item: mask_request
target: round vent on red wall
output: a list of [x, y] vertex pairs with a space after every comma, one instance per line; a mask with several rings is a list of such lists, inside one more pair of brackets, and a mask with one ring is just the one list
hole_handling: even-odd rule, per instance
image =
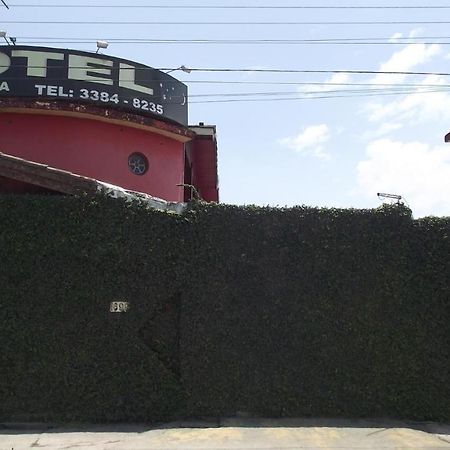
[[148, 161], [148, 159], [141, 153], [134, 153], [129, 156], [128, 161], [128, 166], [131, 172], [136, 175], [141, 176], [139, 175], [144, 175], [147, 171], [149, 166]]

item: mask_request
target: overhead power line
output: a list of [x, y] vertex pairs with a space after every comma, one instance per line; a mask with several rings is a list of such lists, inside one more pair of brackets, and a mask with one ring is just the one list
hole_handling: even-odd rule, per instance
[[[272, 73], [295, 74], [369, 74], [376, 75], [380, 74], [391, 75], [405, 75], [428, 76], [450, 76], [450, 72], [424, 72], [402, 71], [387, 71], [343, 69], [336, 70], [302, 69], [270, 69], [248, 68], [199, 68], [189, 67], [190, 72], [233, 73]], [[180, 69], [177, 67], [150, 67], [133, 66], [121, 68], [121, 70], [144, 71], [148, 71], [157, 70], [167, 72], [172, 72]], [[43, 68], [43, 65], [26, 65], [18, 64], [14, 66], [31, 69], [32, 68]], [[75, 69], [85, 69], [85, 66], [72, 66], [71, 64], [70, 68]], [[5, 67], [0, 64], [0, 68]], [[53, 69], [58, 69], [57, 66]], [[65, 67], [60, 67], [60, 69]]]
[[240, 99], [222, 99], [191, 101], [190, 104], [222, 103], [251, 102], [264, 102], [287, 101], [309, 100], [330, 99], [350, 98], [359, 97], [388, 96], [429, 94], [435, 92], [441, 92], [441, 90], [429, 91], [413, 91], [397, 92], [375, 93], [357, 93], [345, 95], [330, 95], [308, 96], [304, 96], [302, 95], [294, 97], [266, 98], [260, 98], [254, 99], [250, 98]]
[[[390, 37], [356, 37], [335, 38], [333, 37], [323, 38], [285, 39], [222, 39], [227, 42], [240, 41], [248, 42], [259, 41], [278, 41], [282, 42], [289, 41], [303, 41], [307, 42], [316, 41], [364, 41], [403, 40], [407, 42], [421, 40], [429, 40], [450, 39], [450, 36], [432, 36], [398, 37], [393, 38], [391, 35]], [[162, 39], [129, 37], [125, 38], [109, 37], [111, 38], [103, 38], [109, 42], [125, 41], [129, 42], [152, 41], [172, 41], [176, 42], [193, 41], [223, 41], [218, 39]], [[98, 37], [59, 36], [18, 36], [19, 39], [34, 40], [38, 39], [47, 40], [60, 40], [64, 39], [76, 42], [92, 41], [96, 41]]]
[[430, 92], [449, 92], [449, 88], [422, 88], [414, 90], [410, 88], [402, 88], [397, 88], [367, 89], [344, 89], [305, 91], [277, 91], [273, 92], [269, 91], [263, 92], [243, 92], [221, 93], [197, 94], [190, 94], [188, 98], [238, 97], [252, 97], [259, 96], [263, 97], [278, 96], [309, 95], [343, 93], [348, 94], [359, 93], [363, 94], [370, 93], [382, 93], [380, 94], [391, 93], [408, 94], [414, 92], [421, 92], [425, 93]]
[[[443, 38], [429, 38], [429, 40], [413, 41], [411, 42], [409, 38], [400, 38], [393, 41], [391, 38], [355, 38], [335, 39], [331, 38], [327, 39], [165, 39], [121, 38], [106, 39], [109, 43], [113, 43], [117, 45], [126, 44], [142, 44], [146, 45], [150, 44], [189, 45], [406, 45], [430, 45], [435, 44], [446, 45], [450, 45], [450, 37]], [[95, 38], [70, 38], [18, 37], [19, 41], [24, 44], [91, 44], [95, 42]], [[437, 40], [433, 41], [430, 39], [447, 39], [448, 41]]]
[[[423, 72], [401, 71], [387, 71], [365, 70], [324, 70], [302, 69], [269, 69], [247, 68], [189, 68], [192, 72], [196, 71], [201, 72], [248, 73], [248, 72], [259, 73], [287, 73], [285, 74], [301, 73], [305, 74], [309, 73], [313, 73], [317, 74], [321, 73], [326, 74], [369, 74], [404, 75], [417, 75], [426, 76], [430, 75], [439, 76], [450, 76], [450, 73], [446, 72]], [[171, 68], [160, 68], [157, 70], [168, 71], [177, 69]]]
[[[225, 80], [194, 80], [190, 79], [180, 80], [176, 79], [170, 80], [164, 80], [164, 84], [171, 83], [182, 83], [190, 85], [206, 85], [210, 84], [217, 85], [238, 85], [271, 86], [313, 86], [353, 87], [378, 88], [385, 88], [378, 90], [400, 89], [413, 88], [450, 89], [450, 84], [434, 83], [435, 84], [413, 83], [368, 83], [346, 82], [331, 82], [309, 81], [291, 81], [287, 82], [281, 81], [245, 81], [237, 80], [233, 81]], [[56, 77], [46, 77], [46, 81], [58, 82], [66, 80], [66, 78]], [[147, 80], [145, 84], [152, 85], [152, 84], [159, 85], [161, 80]], [[15, 77], [16, 80], [28, 80], [30, 77]], [[133, 84], [136, 81], [124, 81], [121, 82]], [[35, 68], [39, 66], [30, 66], [30, 68]], [[27, 66], [15, 66], [24, 68]], [[121, 70], [127, 70], [125, 67]]]
[[450, 24], [450, 21], [255, 21], [249, 22], [215, 21], [217, 22], [209, 21], [200, 22], [198, 21], [187, 22], [177, 21], [174, 22], [170, 21], [44, 21], [30, 20], [26, 21], [20, 20], [13, 20], [11, 21], [2, 21], [3, 24], [24, 24], [65, 25], [133, 25], [137, 26], [156, 25], [174, 26], [181, 25], [185, 26], [189, 25], [202, 26], [217, 26], [221, 25], [234, 26], [255, 26], [253, 25], [270, 26], [319, 25], [348, 25], [411, 25]]
[[315, 81], [311, 82], [294, 82], [272, 81], [231, 81], [215, 80], [217, 81], [209, 80], [178, 80], [186, 84], [202, 84], [247, 85], [279, 85], [320, 86], [354, 86], [377, 87], [423, 87], [434, 88], [439, 87], [446, 88], [450, 88], [450, 84], [425, 84], [403, 83], [365, 83], [341, 82], [343, 83], [335, 82], [319, 82]]
[[166, 9], [248, 9], [259, 10], [263, 9], [274, 10], [282, 10], [309, 9], [318, 10], [322, 9], [327, 10], [344, 10], [348, 9], [367, 10], [389, 10], [396, 9], [401, 10], [405, 9], [418, 10], [431, 10], [450, 9], [450, 6], [440, 5], [418, 6], [361, 6], [357, 5], [343, 6], [309, 5], [298, 6], [286, 5], [263, 5], [259, 6], [253, 5], [198, 5], [194, 4], [186, 5], [166, 5], [160, 4], [154, 5], [132, 4], [79, 4], [44, 4], [12, 3], [10, 7], [45, 8], [127, 8]]
[[[349, 83], [321, 82], [314, 81], [308, 82], [294, 82], [272, 81], [228, 81], [218, 80], [214, 81], [210, 80], [178, 80], [174, 79], [165, 81], [164, 84], [173, 83], [178, 83], [204, 85], [212, 84], [221, 85], [226, 85], [283, 86], [298, 86], [325, 87], [343, 87], [347, 88], [351, 87], [366, 88], [364, 89], [341, 89], [340, 91], [350, 92], [353, 91], [368, 91], [372, 92], [391, 91], [399, 91], [415, 89], [427, 89], [432, 91], [439, 90], [445, 91], [450, 90], [450, 84], [440, 84], [396, 83], [359, 83], [347, 82]], [[202, 96], [227, 96], [231, 94], [227, 93], [215, 93], [213, 94], [200, 94], [190, 95], [190, 97], [199, 95]], [[46, 77], [46, 81], [59, 82], [66, 80], [66, 78], [56, 77]], [[161, 84], [160, 80], [149, 80], [145, 82], [150, 86]], [[283, 94], [301, 93], [306, 93], [306, 91], [284, 91]], [[256, 92], [258, 93], [244, 93], [241, 95], [258, 95], [256, 94], [266, 95], [266, 93]], [[16, 80], [28, 80], [30, 77], [15, 77]], [[125, 86], [127, 83], [134, 84], [134, 81], [121, 81]], [[316, 92], [322, 93], [327, 91], [320, 90]], [[317, 91], [309, 92], [307, 93], [313, 93]], [[275, 94], [281, 94], [280, 91]]]
[[[325, 87], [341, 87], [341, 89], [308, 91], [304, 90], [288, 91], [277, 91], [273, 92], [269, 91], [257, 92], [218, 92], [203, 94], [190, 94], [189, 97], [208, 97], [251, 96], [265, 96], [280, 95], [307, 94], [340, 93], [367, 92], [372, 93], [397, 92], [401, 93], [408, 92], [416, 92], [420, 91], [425, 92], [446, 92], [450, 90], [450, 84], [394, 83], [372, 83], [336, 82], [289, 82], [275, 81], [271, 82], [265, 81], [227, 81], [219, 80], [215, 81], [209, 80], [169, 80], [164, 83], [175, 83], [182, 82], [188, 84], [208, 84], [231, 85], [272, 85], [279, 86], [283, 85], [298, 86]], [[58, 82], [66, 80], [66, 78], [58, 77], [46, 77], [46, 81]], [[162, 82], [159, 80], [149, 80], [145, 83], [149, 85], [153, 84], [158, 85]], [[16, 80], [20, 80], [29, 79], [29, 77], [15, 77]], [[127, 83], [134, 84], [136, 81], [124, 81], [121, 82], [126, 85]]]

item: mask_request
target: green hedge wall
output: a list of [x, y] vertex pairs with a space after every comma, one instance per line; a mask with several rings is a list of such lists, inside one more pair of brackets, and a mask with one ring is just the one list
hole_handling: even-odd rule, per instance
[[[146, 340], [151, 342], [154, 319], [175, 301], [178, 294], [178, 276], [179, 242], [173, 240], [183, 225], [183, 219], [107, 198], [33, 197], [3, 197], [0, 201], [1, 216], [0, 223], [0, 287], [1, 335], [0, 420], [98, 421], [149, 420], [166, 420], [183, 410], [183, 390], [175, 369], [165, 363], [166, 353], [156, 345], [149, 348]], [[111, 301], [131, 301], [130, 313], [112, 315], [108, 309]], [[167, 336], [177, 327], [172, 323]]]
[[[1, 334], [0, 421], [23, 420], [75, 421], [162, 421], [180, 417], [233, 415], [240, 411], [263, 416], [328, 416], [365, 417], [384, 416], [424, 420], [450, 420], [450, 369], [449, 218], [412, 219], [408, 208], [394, 206], [370, 210], [342, 210], [299, 207], [289, 209], [193, 204], [184, 217], [149, 210], [145, 205], [100, 197], [24, 197], [4, 196], [0, 198], [0, 326]], [[130, 301], [129, 313], [110, 314], [110, 301]]]
[[231, 414], [240, 411], [269, 416], [388, 416], [415, 419], [450, 419], [449, 384], [450, 366], [449, 219], [426, 219], [414, 222], [408, 209], [395, 207], [376, 210], [323, 210], [310, 208], [272, 209], [205, 206], [195, 212], [193, 226], [198, 242], [195, 271], [196, 283], [186, 295], [182, 305], [182, 375], [191, 414]]

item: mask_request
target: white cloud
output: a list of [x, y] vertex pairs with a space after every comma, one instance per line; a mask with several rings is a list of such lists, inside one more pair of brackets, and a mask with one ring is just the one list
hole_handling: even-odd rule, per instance
[[389, 40], [390, 42], [394, 42], [394, 43], [399, 41], [399, 39], [403, 37], [403, 34], [399, 32], [394, 33], [392, 36], [391, 36]]
[[357, 166], [359, 188], [364, 195], [373, 199], [377, 192], [385, 192], [399, 194], [405, 197], [416, 216], [433, 215], [450, 215], [450, 146], [445, 145], [432, 147], [425, 143], [416, 141], [410, 142], [395, 141], [388, 139], [380, 139], [369, 144], [367, 148], [367, 159], [360, 162]]
[[369, 131], [363, 134], [362, 138], [366, 140], [379, 138], [399, 130], [403, 128], [405, 126], [404, 125], [400, 123], [390, 122], [385, 122], [387, 123], [383, 123], [375, 130]]
[[300, 133], [293, 137], [287, 137], [280, 140], [280, 144], [297, 152], [305, 154], [311, 154], [319, 158], [328, 159], [329, 155], [324, 149], [324, 144], [329, 141], [331, 136], [329, 127], [325, 124], [318, 125], [314, 125], [303, 128]]
[[[426, 77], [388, 74], [378, 74], [369, 81], [375, 85], [380, 84], [394, 84], [404, 88], [404, 96], [400, 90], [394, 100], [382, 101], [388, 97], [379, 97], [374, 101], [369, 101], [364, 108], [369, 117], [369, 121], [374, 122], [391, 120], [400, 123], [414, 125], [427, 121], [439, 119], [446, 117], [450, 118], [450, 111], [448, 107], [450, 95], [445, 92], [430, 92], [431, 88], [425, 85], [441, 85], [446, 84], [446, 80], [441, 77], [431, 75]], [[403, 49], [393, 53], [390, 58], [379, 66], [379, 70], [385, 72], [412, 72], [416, 66], [427, 63], [441, 53], [441, 47], [437, 44], [408, 44]], [[384, 124], [377, 132], [366, 133], [366, 138], [372, 134], [372, 138], [386, 134], [391, 131]], [[420, 29], [410, 31], [409, 38], [414, 37], [421, 33]], [[409, 84], [422, 84], [419, 88], [404, 86], [407, 78]], [[397, 32], [391, 39], [397, 39], [402, 36]]]
[[420, 27], [418, 28], [413, 29], [409, 32], [407, 37], [404, 37], [403, 33], [399, 32], [394, 33], [390, 38], [390, 42], [397, 42], [401, 39], [402, 39], [407, 42], [413, 42], [413, 39], [423, 34], [424, 30], [424, 28]]
[[386, 103], [376, 102], [371, 102], [366, 105], [366, 110], [369, 114], [369, 120], [373, 122], [394, 118], [398, 122], [404, 122], [408, 121], [411, 124], [421, 123], [425, 121], [446, 119], [450, 120], [450, 110], [448, 107], [450, 100], [450, 94], [448, 91], [434, 92], [430, 92], [429, 89], [436, 89], [426, 86], [431, 85], [439, 86], [447, 84], [445, 79], [436, 75], [431, 75], [424, 78], [421, 83], [424, 87], [419, 87], [414, 90], [415, 93], [406, 95], [397, 100]]
[[419, 37], [424, 32], [424, 28], [422, 27], [418, 27], [420, 28], [416, 28], [410, 31], [409, 36], [411, 38]]
[[350, 81], [350, 75], [346, 73], [337, 73], [332, 75], [328, 82], [331, 83], [338, 84], [345, 83], [349, 83]]
[[[386, 72], [400, 72], [411, 71], [417, 66], [430, 61], [435, 56], [441, 52], [441, 46], [437, 44], [425, 45], [427, 44], [409, 44], [402, 49], [396, 52], [385, 62], [380, 65], [379, 71]], [[406, 79], [407, 75], [379, 74], [373, 78], [372, 83], [376, 84], [391, 83], [400, 83]]]
[[383, 123], [376, 132], [378, 136], [382, 136], [384, 135], [400, 129], [404, 126], [403, 125], [399, 123]]
[[[450, 119], [450, 111], [448, 107], [450, 95], [445, 92], [430, 92], [433, 88], [425, 85], [443, 85], [448, 82], [442, 77], [431, 75], [423, 77], [419, 76], [386, 74], [377, 74], [370, 82], [374, 84], [398, 84], [400, 89], [407, 79], [409, 84], [422, 84], [418, 88], [403, 86], [406, 94], [397, 96], [392, 101], [382, 101], [380, 96], [376, 101], [371, 101], [366, 104], [365, 109], [371, 122], [393, 120], [397, 123], [408, 123], [412, 125], [426, 121], [448, 118]], [[390, 58], [379, 66], [379, 71], [386, 72], [411, 72], [418, 66], [428, 63], [441, 53], [442, 49], [439, 44], [416, 44], [409, 44], [400, 50], [393, 53]], [[408, 36], [413, 43], [412, 39], [422, 34], [423, 30], [419, 28], [411, 30]], [[390, 40], [395, 41], [402, 37], [401, 33], [395, 33]]]
[[338, 89], [345, 89], [346, 84], [350, 83], [351, 79], [349, 74], [345, 73], [336, 73], [329, 78], [324, 81], [323, 84], [306, 84], [298, 87], [297, 91], [303, 94], [314, 93], [320, 93], [332, 90], [334, 91]]

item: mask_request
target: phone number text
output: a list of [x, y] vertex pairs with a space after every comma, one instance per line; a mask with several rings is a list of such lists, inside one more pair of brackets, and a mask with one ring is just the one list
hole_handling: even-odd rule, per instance
[[102, 102], [106, 104], [111, 103], [118, 105], [123, 105], [160, 115], [164, 115], [164, 110], [163, 105], [139, 98], [121, 98], [117, 92], [112, 94], [108, 92], [89, 89], [81, 89], [77, 90], [67, 89], [62, 86], [44, 85], [36, 84], [35, 86], [38, 96], [65, 98], [74, 98], [84, 100], [88, 100], [96, 102]]

